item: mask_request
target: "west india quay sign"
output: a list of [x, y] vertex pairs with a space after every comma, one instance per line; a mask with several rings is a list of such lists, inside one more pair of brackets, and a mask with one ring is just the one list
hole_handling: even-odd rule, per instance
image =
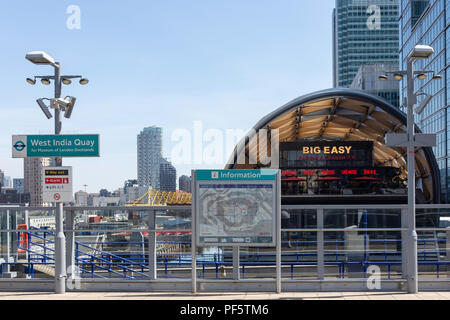
[[12, 140], [12, 157], [15, 158], [38, 157], [99, 157], [99, 134], [75, 134], [73, 135], [13, 135]]

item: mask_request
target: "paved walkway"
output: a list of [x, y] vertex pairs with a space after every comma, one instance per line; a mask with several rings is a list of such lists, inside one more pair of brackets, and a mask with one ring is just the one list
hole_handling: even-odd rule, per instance
[[278, 294], [272, 293], [200, 293], [196, 294], [167, 292], [100, 292], [74, 292], [58, 295], [53, 293], [13, 292], [0, 292], [0, 300], [450, 300], [450, 291], [446, 292], [423, 292], [416, 294], [408, 294], [397, 292], [314, 292], [282, 293]]

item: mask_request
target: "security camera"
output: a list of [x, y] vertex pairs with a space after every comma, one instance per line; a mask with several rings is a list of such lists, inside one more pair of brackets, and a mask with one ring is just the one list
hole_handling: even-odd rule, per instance
[[55, 98], [50, 100], [51, 102], [51, 107], [53, 108], [66, 107], [69, 103], [69, 102], [63, 99], [59, 98]]
[[422, 102], [415, 110], [416, 113], [418, 114], [422, 114], [425, 109], [425, 108], [429, 103], [432, 100], [433, 96], [431, 95], [425, 94], [421, 94], [426, 96], [424, 100]]
[[76, 98], [71, 96], [69, 96], [65, 97], [69, 99], [69, 103], [67, 104], [64, 116], [66, 118], [70, 118], [74, 107], [75, 101], [76, 103]]
[[42, 101], [45, 99], [37, 99], [36, 101], [43, 112], [48, 119], [52, 118], [52, 114], [50, 112], [48, 106]]

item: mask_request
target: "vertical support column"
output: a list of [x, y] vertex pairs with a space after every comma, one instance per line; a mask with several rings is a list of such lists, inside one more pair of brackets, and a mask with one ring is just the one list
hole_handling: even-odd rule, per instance
[[[3, 272], [5, 274], [10, 274], [11, 265], [8, 263], [12, 262], [11, 251], [11, 232], [6, 232], [6, 251], [5, 260], [8, 264], [6, 266], [6, 272], [4, 268]], [[6, 228], [4, 229], [10, 230], [11, 228], [11, 211], [7, 209], [6, 214]]]
[[276, 276], [276, 293], [281, 293], [281, 262], [282, 264], [281, 257], [281, 252], [282, 248], [281, 243], [281, 184], [280, 180], [281, 178], [280, 174], [280, 170], [277, 170], [276, 177], [276, 214], [275, 218], [276, 222]]
[[55, 250], [55, 294], [64, 294], [66, 291], [66, 273], [65, 240], [65, 236], [63, 230], [63, 203], [56, 203], [56, 227]]
[[[408, 278], [407, 274], [408, 270], [407, 267], [408, 261], [407, 259], [409, 255], [407, 254], [408, 246], [406, 245], [407, 237], [407, 231], [401, 231], [401, 255], [402, 267], [401, 265], [402, 271], [402, 276], [403, 280]], [[406, 208], [402, 208], [401, 211], [401, 228], [405, 230], [408, 226], [407, 221], [408, 210]]]
[[317, 233], [317, 265], [318, 279], [320, 280], [324, 280], [325, 266], [324, 261], [325, 263], [324, 246], [324, 230], [323, 232], [324, 224], [324, 219], [323, 210], [324, 209], [321, 208], [317, 209], [317, 229], [320, 229]]
[[149, 232], [148, 241], [149, 241], [148, 245], [149, 267], [149, 274], [150, 280], [156, 280], [157, 278], [157, 259], [156, 236], [156, 232], [153, 230], [156, 230], [156, 223], [155, 210], [150, 210], [148, 216], [148, 224]]
[[[18, 234], [15, 232], [6, 232], [0, 234], [0, 237], [6, 240], [6, 243], [1, 244], [2, 240], [0, 238], [0, 244], [6, 245], [6, 252], [3, 252], [3, 259], [1, 254], [0, 257], [0, 263], [5, 262], [7, 263], [6, 266], [3, 266], [3, 278], [9, 278], [9, 279], [17, 277], [17, 272], [11, 271], [11, 266], [9, 263], [15, 262], [14, 256], [17, 255], [17, 242], [12, 238]], [[13, 218], [11, 210], [5, 210], [7, 211], [0, 212], [0, 214], [6, 213], [6, 219], [4, 220], [5, 224], [2, 226], [0, 226], [0, 229], [13, 230], [17, 228], [17, 220], [16, 218], [17, 214], [15, 214]]]
[[[25, 257], [26, 261], [29, 261], [29, 243], [31, 239], [30, 235], [28, 232], [26, 239], [27, 239], [26, 244], [25, 253]], [[29, 213], [27, 209], [24, 213], [24, 222], [26, 225], [28, 230], [30, 228], [29, 219]]]
[[[67, 232], [66, 241], [66, 254], [67, 278], [74, 274], [76, 264], [74, 252], [75, 244], [75, 232]], [[65, 214], [65, 218], [64, 222], [66, 230], [74, 230], [74, 220], [75, 212], [71, 210], [66, 210]]]
[[234, 246], [233, 249], [233, 280], [240, 280], [240, 255], [239, 246]]
[[191, 203], [191, 231], [192, 229], [191, 236], [191, 249], [192, 271], [192, 293], [197, 293], [197, 275], [196, 248], [196, 209], [197, 204], [196, 175], [196, 170], [191, 170], [192, 181], [191, 188], [192, 192]]
[[[450, 262], [450, 227], [447, 227], [446, 236], [446, 261], [449, 262]], [[447, 265], [447, 278], [450, 278], [450, 265]]]

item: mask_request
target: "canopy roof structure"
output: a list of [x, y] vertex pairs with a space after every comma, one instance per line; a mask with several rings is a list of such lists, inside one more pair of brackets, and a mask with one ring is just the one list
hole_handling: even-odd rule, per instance
[[[387, 133], [406, 133], [406, 115], [383, 99], [363, 91], [343, 88], [320, 91], [300, 97], [288, 103], [269, 114], [259, 121], [237, 146], [227, 164], [225, 169], [251, 169], [269, 167], [275, 167], [270, 161], [271, 152], [278, 152], [277, 146], [272, 146], [269, 138], [263, 141], [257, 137], [264, 128], [270, 137], [278, 136], [279, 142], [313, 141], [373, 141], [374, 146], [373, 157], [375, 166], [384, 166], [400, 168], [402, 178], [407, 179], [406, 147], [389, 147], [385, 145], [385, 137]], [[415, 158], [416, 162], [416, 187], [422, 190], [427, 202], [434, 203], [439, 203], [440, 197], [440, 178], [439, 171], [435, 157], [430, 147], [416, 148]], [[416, 125], [416, 133], [420, 131]]]

